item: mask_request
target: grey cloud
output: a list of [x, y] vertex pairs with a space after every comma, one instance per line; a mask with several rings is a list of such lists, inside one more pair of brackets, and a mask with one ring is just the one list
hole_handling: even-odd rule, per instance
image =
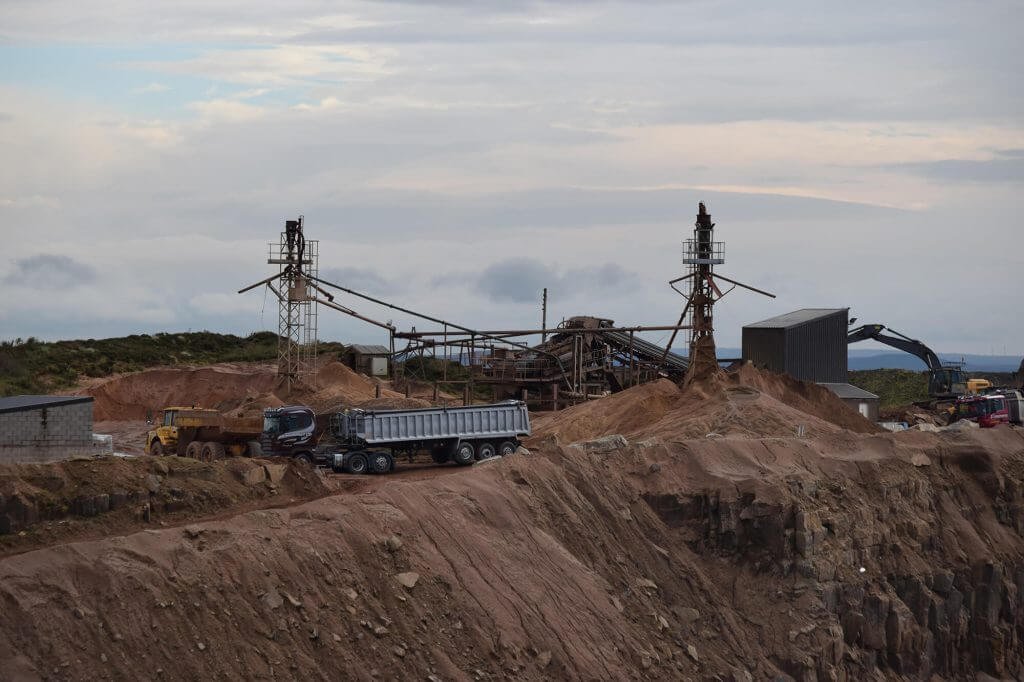
[[71, 288], [96, 281], [96, 270], [90, 266], [63, 255], [40, 254], [15, 261], [13, 270], [4, 277], [5, 284], [52, 290], [64, 288]]
[[617, 264], [611, 263], [572, 269], [562, 272], [538, 260], [530, 258], [511, 258], [489, 265], [475, 278], [478, 291], [494, 302], [526, 303], [539, 301], [545, 287], [557, 291], [563, 296], [571, 296], [579, 293], [596, 291], [607, 292], [626, 292], [636, 289], [639, 281], [637, 275], [624, 269]]
[[1024, 181], [1024, 155], [1021, 155], [1021, 150], [1010, 150], [1003, 153], [1002, 157], [984, 161], [951, 159], [931, 162], [900, 164], [895, 167], [932, 180], [947, 182], [993, 183], [1018, 183]]
[[323, 279], [359, 291], [371, 294], [387, 294], [400, 292], [405, 288], [398, 282], [388, 278], [376, 271], [359, 267], [345, 266], [341, 267], [322, 269], [319, 276]]

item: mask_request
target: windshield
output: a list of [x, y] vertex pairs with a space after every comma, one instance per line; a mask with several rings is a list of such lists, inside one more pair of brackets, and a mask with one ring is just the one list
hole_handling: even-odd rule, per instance
[[163, 426], [173, 426], [174, 422], [175, 412], [173, 411], [166, 411], [164, 413], [164, 417]]
[[962, 417], [975, 417], [987, 414], [987, 401], [982, 400], [980, 401], [973, 401], [961, 403], [958, 407], [958, 414]]
[[269, 433], [275, 433], [279, 432], [280, 426], [280, 418], [276, 416], [265, 416], [264, 419], [263, 431]]

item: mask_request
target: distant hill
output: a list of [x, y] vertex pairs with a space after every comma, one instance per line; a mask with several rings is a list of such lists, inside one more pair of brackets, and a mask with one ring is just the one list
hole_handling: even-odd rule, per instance
[[[915, 356], [896, 350], [859, 349], [849, 348], [848, 353], [848, 370], [899, 369], [922, 371], [926, 369], [925, 364]], [[1015, 372], [1021, 363], [1022, 356], [966, 354], [952, 353], [938, 353], [940, 359], [945, 363], [965, 361], [965, 369], [970, 372]], [[716, 350], [718, 358], [737, 358], [742, 356], [741, 348], [721, 347]], [[676, 352], [680, 352], [685, 355], [685, 349], [676, 348]]]
[[[73, 386], [82, 378], [106, 376], [117, 373], [136, 371], [153, 366], [182, 364], [195, 365], [213, 364], [222, 362], [263, 361], [276, 359], [278, 338], [274, 332], [258, 332], [245, 337], [203, 331], [184, 333], [161, 333], [150, 335], [134, 335], [116, 338], [44, 342], [32, 338], [0, 342], [0, 396], [23, 394], [46, 394]], [[326, 352], [339, 351], [344, 347], [335, 343], [323, 343], [320, 348]]]
[[[880, 368], [895, 369], [921, 370], [926, 369], [924, 362], [910, 354], [898, 351], [855, 351], [851, 349], [848, 354], [849, 370], [882, 369]], [[938, 353], [940, 360], [946, 363], [965, 362], [965, 369], [970, 372], [1012, 372], [1017, 370], [1021, 361], [1021, 356], [1010, 356]]]

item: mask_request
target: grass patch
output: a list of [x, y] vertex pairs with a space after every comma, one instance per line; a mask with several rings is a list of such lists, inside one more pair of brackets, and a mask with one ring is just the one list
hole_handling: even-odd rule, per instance
[[[71, 387], [83, 378], [108, 376], [117, 373], [137, 371], [155, 366], [176, 365], [204, 365], [225, 362], [254, 362], [272, 360], [277, 357], [278, 336], [272, 332], [257, 332], [246, 337], [202, 331], [185, 333], [161, 333], [113, 338], [44, 342], [31, 338], [0, 342], [0, 396], [23, 394], [45, 394]], [[339, 343], [323, 343], [320, 347], [324, 353], [338, 353], [345, 348]]]

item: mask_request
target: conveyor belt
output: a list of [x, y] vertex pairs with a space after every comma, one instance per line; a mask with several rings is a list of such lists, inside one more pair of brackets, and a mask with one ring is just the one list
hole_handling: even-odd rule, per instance
[[[666, 369], [673, 371], [684, 372], [688, 366], [687, 358], [670, 352], [666, 357], [664, 348], [634, 335], [632, 343], [633, 353], [639, 358], [652, 363], [663, 364]], [[623, 353], [628, 353], [630, 348], [630, 336], [628, 332], [606, 331], [596, 329], [594, 334], [600, 334], [609, 344], [614, 346]]]

